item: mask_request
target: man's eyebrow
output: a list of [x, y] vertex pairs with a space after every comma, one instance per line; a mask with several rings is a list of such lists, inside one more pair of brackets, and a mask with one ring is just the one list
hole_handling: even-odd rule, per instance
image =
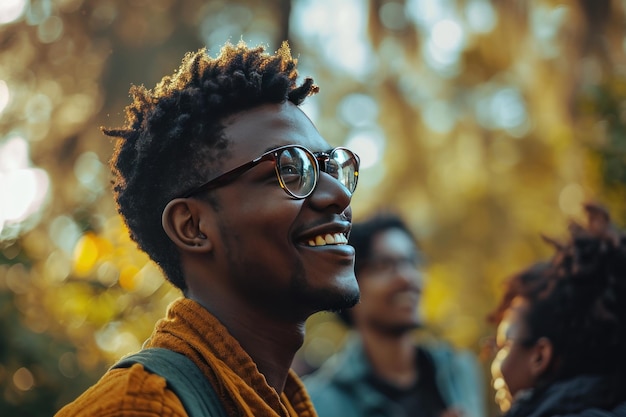
[[313, 154], [317, 156], [317, 155], [324, 154], [328, 155], [336, 148], [333, 148], [335, 147], [324, 150], [318, 151], [312, 151]]
[[274, 144], [276, 145], [271, 145], [265, 148], [262, 153], [263, 154], [267, 153], [276, 149], [279, 148], [286, 146], [295, 145], [293, 144]]
[[281, 147], [286, 146], [283, 144], [276, 144], [269, 146], [265, 149], [264, 153], [268, 152]]

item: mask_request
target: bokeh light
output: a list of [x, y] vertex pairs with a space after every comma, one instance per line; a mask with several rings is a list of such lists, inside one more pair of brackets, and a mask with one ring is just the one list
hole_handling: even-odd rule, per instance
[[301, 42], [313, 45], [324, 45], [322, 53], [326, 59], [340, 70], [347, 71], [352, 77], [364, 78], [376, 68], [372, 65], [375, 59], [368, 44], [364, 41], [366, 14], [361, 2], [357, 0], [346, 0], [339, 2], [332, 0], [302, 0], [295, 2], [292, 17], [293, 24], [300, 30], [295, 34]]
[[2, 113], [9, 103], [10, 101], [10, 93], [9, 88], [7, 84], [4, 80], [0, 80], [0, 114]]
[[489, 33], [494, 29], [497, 23], [497, 15], [494, 10], [494, 7], [486, 0], [471, 0], [467, 2], [466, 7], [467, 22], [472, 31], [478, 33]]
[[10, 23], [17, 20], [21, 17], [25, 10], [28, 4], [28, 0], [3, 0], [0, 4], [0, 25]]
[[[513, 271], [549, 253], [539, 235], [560, 236], [569, 219], [580, 217], [580, 203], [595, 199], [610, 207], [619, 223], [626, 223], [625, 125], [626, 63], [624, 2], [557, 2], [501, 2], [493, 0], [389, 0], [376, 2], [320, 0], [264, 1], [185, 0], [121, 1], [81, 0], [0, 0], [0, 36], [3, 40], [0, 64], [0, 296], [5, 345], [0, 350], [0, 385], [6, 386], [0, 415], [50, 415], [95, 379], [119, 356], [139, 347], [169, 303], [181, 294], [165, 281], [161, 270], [134, 244], [113, 202], [109, 162], [114, 146], [97, 128], [122, 126], [130, 84], [152, 86], [177, 68], [185, 52], [207, 47], [213, 56], [226, 40], [263, 44], [272, 52], [287, 38], [299, 63], [299, 77], [313, 76], [321, 92], [307, 99], [302, 107], [331, 146], [348, 146], [361, 156], [360, 183], [351, 203], [355, 221], [387, 207], [402, 213], [423, 243], [429, 259], [422, 309], [430, 330], [460, 347], [477, 350], [477, 341], [494, 330], [483, 319], [501, 293], [501, 282]], [[345, 330], [330, 313], [310, 319], [301, 358], [308, 367], [317, 366], [344, 343]]]
[[13, 383], [17, 388], [22, 391], [27, 391], [33, 388], [35, 384], [34, 376], [31, 371], [26, 368], [22, 367], [15, 372], [13, 376]]
[[[41, 210], [47, 196], [49, 187], [49, 178], [47, 172], [41, 169], [31, 167], [28, 160], [28, 145], [24, 139], [19, 137], [13, 137], [0, 145], [0, 238], [16, 238], [21, 231], [19, 225]], [[28, 224], [24, 223], [22, 228], [28, 228]]]
[[378, 132], [372, 128], [367, 130], [358, 130], [353, 132], [348, 138], [346, 142], [346, 146], [351, 149], [359, 155], [361, 164], [360, 166], [361, 170], [367, 170], [381, 163], [384, 155], [385, 141], [382, 132]]

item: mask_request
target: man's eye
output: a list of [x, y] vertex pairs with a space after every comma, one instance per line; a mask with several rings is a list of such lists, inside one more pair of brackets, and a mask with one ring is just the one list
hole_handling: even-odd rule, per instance
[[282, 165], [280, 169], [280, 174], [284, 182], [287, 183], [293, 182], [299, 180], [301, 176], [300, 171], [295, 165]]
[[327, 173], [335, 178], [338, 178], [339, 168], [339, 164], [335, 161], [330, 159], [326, 165], [326, 173]]

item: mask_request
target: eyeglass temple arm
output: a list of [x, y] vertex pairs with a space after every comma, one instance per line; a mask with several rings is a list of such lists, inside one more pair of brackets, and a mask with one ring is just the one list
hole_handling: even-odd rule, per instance
[[192, 190], [184, 195], [183, 198], [187, 198], [199, 193], [215, 188], [233, 181], [238, 177], [264, 160], [267, 159], [267, 155], [258, 158], [223, 174], [203, 184]]

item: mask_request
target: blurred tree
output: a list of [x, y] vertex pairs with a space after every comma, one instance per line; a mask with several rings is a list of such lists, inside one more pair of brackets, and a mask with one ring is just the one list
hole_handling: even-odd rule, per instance
[[[267, 44], [271, 50], [288, 38], [305, 74], [313, 75], [322, 92], [306, 102], [306, 109], [330, 142], [354, 147], [363, 159], [362, 175], [353, 206], [356, 219], [389, 205], [404, 213], [422, 239], [430, 258], [425, 313], [434, 330], [458, 345], [478, 349], [478, 339], [492, 331], [482, 319], [492, 306], [504, 277], [547, 252], [538, 234], [558, 234], [568, 218], [578, 216], [582, 200], [601, 200], [626, 219], [624, 191], [625, 111], [624, 3], [617, 0], [538, 1], [445, 0], [240, 0], [2, 0], [0, 7], [0, 331], [0, 415], [48, 416], [92, 382], [120, 355], [138, 349], [177, 292], [164, 282], [161, 272], [136, 249], [116, 214], [109, 187], [108, 159], [113, 148], [96, 127], [121, 125], [130, 84], [154, 85], [163, 75], [174, 72], [185, 52], [207, 46], [212, 54], [227, 40]], [[345, 330], [327, 314], [311, 318], [302, 356], [309, 366], [316, 366], [337, 348]]]
[[[344, 137], [364, 156], [377, 153], [373, 167], [364, 167], [361, 178], [370, 192], [356, 194], [353, 206], [356, 219], [382, 207], [395, 206], [409, 219], [422, 239], [430, 260], [424, 306], [425, 315], [433, 331], [462, 346], [478, 349], [480, 338], [493, 332], [483, 319], [498, 298], [503, 278], [540, 257], [548, 256], [549, 247], [542, 242], [540, 233], [558, 237], [569, 219], [580, 217], [583, 201], [596, 200], [608, 205], [614, 214], [624, 216], [624, 85], [624, 3], [610, 0], [582, 0], [567, 2], [554, 0], [516, 1], [488, 1], [370, 0], [366, 17], [369, 54], [362, 62], [363, 75], [321, 72], [317, 80], [323, 87], [345, 76], [330, 95], [325, 96], [322, 127], [329, 137]], [[376, 104], [376, 125], [366, 125], [370, 131], [377, 127], [384, 133], [363, 137], [361, 126], [345, 115], [341, 100], [351, 96], [370, 96]], [[326, 358], [319, 351], [333, 352], [341, 342], [341, 331], [334, 329], [334, 339], [316, 330], [334, 322], [326, 315], [311, 321], [310, 337], [302, 351], [316, 361]], [[302, 41], [308, 55], [326, 57], [325, 50], [316, 50], [318, 43]], [[357, 111], [370, 118], [365, 103]]]
[[[4, 333], [0, 348], [0, 415], [49, 416], [91, 384], [119, 356], [139, 348], [170, 301], [179, 295], [165, 282], [160, 271], [131, 242], [115, 213], [106, 164], [113, 147], [98, 130], [98, 126], [123, 124], [123, 108], [128, 104], [127, 93], [131, 84], [154, 85], [163, 75], [174, 72], [185, 52], [207, 46], [213, 54], [226, 40], [268, 44], [275, 49], [288, 33], [290, 1], [252, 1], [94, 0], [7, 0], [0, 8], [0, 129], [0, 167], [0, 180], [14, 180], [17, 193], [28, 194], [28, 184], [15, 173], [17, 159], [26, 161], [18, 169], [43, 170], [51, 180], [46, 199], [38, 199], [44, 210], [20, 221], [5, 220], [4, 213], [18, 210], [6, 200], [0, 209], [0, 301], [0, 326]], [[38, 187], [33, 192], [44, 193], [46, 188]], [[2, 186], [0, 193], [11, 191]]]
[[[17, 308], [23, 302], [22, 298], [5, 288], [0, 291], [0, 330], [3, 336], [0, 342], [0, 375], [3, 401], [0, 401], [0, 413], [7, 416], [35, 416], [48, 414], [55, 411], [54, 405], [60, 401], [65, 402], [70, 401], [80, 393], [84, 386], [92, 382], [95, 376], [81, 371], [76, 356], [77, 349], [65, 338], [58, 335], [43, 333], [38, 329], [33, 330], [23, 325], [22, 311]], [[19, 274], [26, 273], [31, 266], [28, 259], [7, 259], [3, 257], [1, 260], [3, 264], [12, 266], [7, 269], [7, 280], [19, 280], [25, 278]], [[74, 382], [70, 385], [66, 384], [69, 378]]]
[[586, 143], [590, 147], [591, 165], [598, 177], [598, 187], [607, 198], [609, 204], [613, 208], [612, 212], [619, 223], [626, 224], [626, 213], [622, 202], [626, 200], [626, 110], [624, 106], [626, 99], [626, 76], [622, 74], [614, 74], [599, 84], [590, 86], [579, 95], [579, 110], [581, 130], [578, 134], [582, 143]]

